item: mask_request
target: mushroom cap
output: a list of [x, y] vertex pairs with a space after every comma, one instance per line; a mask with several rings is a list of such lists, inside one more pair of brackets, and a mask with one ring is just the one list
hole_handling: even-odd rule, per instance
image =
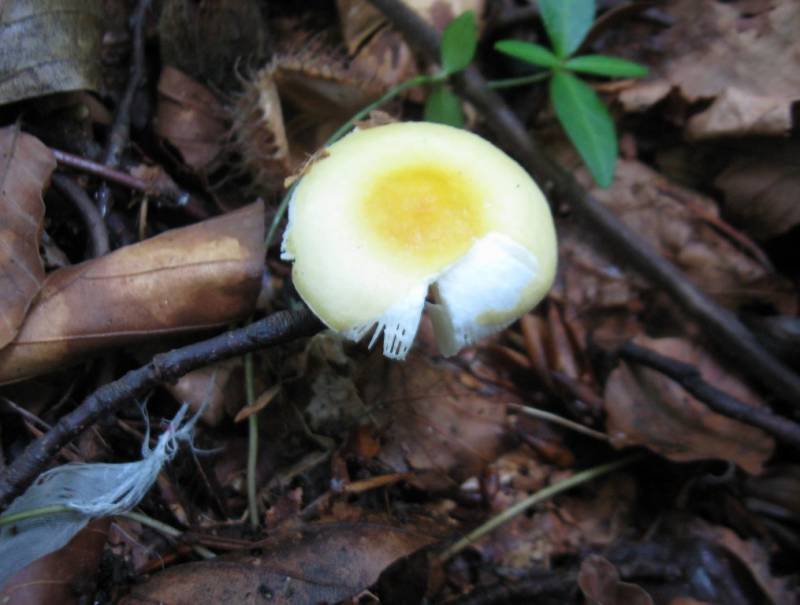
[[289, 221], [282, 245], [282, 257], [294, 261], [292, 275], [296, 289], [314, 313], [329, 327], [357, 339], [377, 323], [376, 335], [385, 328], [384, 350], [389, 356], [403, 357], [413, 339], [430, 285], [437, 303], [430, 310], [441, 346], [446, 355], [484, 335], [502, 329], [543, 299], [554, 279], [557, 257], [556, 238], [551, 213], [543, 194], [525, 170], [498, 148], [469, 131], [432, 123], [405, 122], [355, 131], [329, 147], [325, 156], [311, 165], [296, 187], [289, 205]]

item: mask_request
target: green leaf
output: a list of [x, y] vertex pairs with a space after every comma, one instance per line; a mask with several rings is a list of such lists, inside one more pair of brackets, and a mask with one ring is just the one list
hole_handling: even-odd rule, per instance
[[648, 68], [640, 64], [619, 58], [600, 55], [586, 55], [570, 59], [565, 63], [565, 67], [578, 72], [586, 73], [603, 76], [616, 77], [628, 77], [633, 78], [644, 77], [649, 73]]
[[556, 54], [560, 58], [565, 58], [575, 52], [583, 41], [592, 25], [595, 13], [595, 0], [538, 0], [540, 14]]
[[615, 127], [607, 108], [593, 90], [586, 84], [570, 73], [558, 69], [550, 80], [550, 95], [557, 117], [597, 183], [603, 187], [609, 186], [613, 179], [618, 150]]
[[464, 118], [461, 106], [460, 99], [447, 87], [443, 85], [438, 85], [433, 87], [431, 92], [427, 98], [424, 111], [424, 118], [426, 121], [444, 124], [460, 128], [464, 127]]
[[560, 65], [561, 61], [549, 50], [541, 45], [525, 42], [513, 40], [503, 40], [495, 43], [495, 49], [503, 53], [529, 63], [547, 68], [552, 68]]
[[477, 26], [474, 11], [466, 11], [449, 23], [443, 32], [441, 46], [441, 66], [444, 73], [449, 76], [467, 67], [474, 57], [477, 44]]

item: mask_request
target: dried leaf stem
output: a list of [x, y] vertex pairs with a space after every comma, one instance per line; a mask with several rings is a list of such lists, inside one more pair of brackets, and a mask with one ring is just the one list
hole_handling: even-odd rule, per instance
[[321, 324], [311, 312], [304, 308], [297, 311], [281, 311], [242, 328], [224, 333], [209, 339], [157, 355], [147, 364], [129, 372], [117, 380], [101, 387], [85, 399], [76, 409], [62, 417], [44, 436], [30, 444], [0, 475], [0, 507], [4, 508], [29, 485], [46, 467], [54, 455], [72, 439], [81, 433], [104, 415], [138, 398], [144, 397], [149, 391], [160, 384], [173, 381], [190, 371], [209, 364], [312, 334], [321, 329]]
[[782, 442], [800, 450], [800, 425], [780, 416], [765, 408], [758, 408], [747, 404], [706, 382], [696, 367], [678, 360], [664, 356], [652, 350], [628, 342], [619, 349], [619, 354], [623, 359], [652, 368], [674, 380], [690, 393], [703, 402], [711, 409], [721, 414], [762, 429]]
[[[486, 81], [477, 69], [470, 67], [451, 78], [456, 90], [481, 113], [502, 144], [534, 175], [541, 186], [569, 202], [575, 215], [584, 222], [586, 234], [592, 234], [598, 244], [608, 250], [618, 262], [635, 270], [657, 287], [669, 293], [684, 312], [702, 326], [718, 347], [754, 379], [786, 401], [800, 406], [800, 377], [765, 349], [733, 313], [716, 304], [689, 282], [683, 273], [654, 250], [652, 246], [626, 226], [577, 182], [572, 175], [553, 162], [529, 135], [528, 131], [504, 100], [489, 88]], [[400, 0], [370, 0], [407, 39], [414, 49], [432, 62], [438, 61], [440, 40], [436, 31]]]

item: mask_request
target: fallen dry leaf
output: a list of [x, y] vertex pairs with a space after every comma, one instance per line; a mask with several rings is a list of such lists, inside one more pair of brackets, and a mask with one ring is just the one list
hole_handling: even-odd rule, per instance
[[[718, 459], [733, 462], [751, 474], [762, 472], [764, 462], [771, 456], [774, 448], [774, 441], [761, 430], [713, 412], [672, 380], [653, 370], [622, 362], [608, 378], [604, 394], [607, 414], [606, 431], [615, 447], [642, 445], [672, 460], [679, 461]], [[696, 367], [706, 381], [746, 403], [756, 406], [763, 405], [758, 397], [734, 375], [721, 368], [707, 353], [684, 340], [676, 338], [650, 339], [641, 335], [634, 340], [637, 344]]]
[[[637, 497], [635, 482], [629, 475], [618, 474], [593, 484], [582, 495], [561, 495], [556, 502], [541, 506], [531, 513], [518, 515], [474, 545], [483, 558], [508, 569], [527, 570], [532, 566], [545, 565], [555, 557], [593, 548], [610, 546], [622, 536], [631, 522]], [[568, 474], [543, 465], [536, 455], [526, 448], [510, 453], [515, 456], [518, 467], [509, 482], [508, 471], [509, 455], [502, 456], [491, 468], [506, 471], [498, 477], [502, 487], [491, 500], [491, 513], [495, 516], [542, 488], [566, 478]]]
[[792, 129], [792, 104], [800, 99], [800, 74], [795, 66], [800, 53], [800, 40], [796, 35], [800, 25], [800, 5], [794, 0], [776, 0], [755, 5], [745, 2], [678, 0], [664, 5], [663, 9], [674, 24], [650, 44], [666, 50], [662, 65], [652, 65], [654, 77], [635, 83], [620, 94], [621, 101], [628, 110], [639, 110], [649, 107], [664, 98], [675, 87], [688, 102], [711, 101], [710, 106], [691, 118], [687, 126], [688, 135], [697, 139], [736, 135], [785, 135]]
[[385, 374], [373, 371], [367, 379], [363, 398], [369, 409], [382, 407], [384, 414], [378, 421], [383, 428], [383, 447], [378, 458], [396, 472], [416, 472], [415, 483], [436, 490], [451, 489], [470, 477], [477, 475], [507, 447], [506, 402], [517, 398], [483, 385], [470, 389], [462, 383], [456, 370], [447, 364], [436, 364], [412, 353], [403, 364], [388, 364]]
[[746, 153], [734, 159], [715, 180], [714, 184], [721, 189], [725, 197], [725, 208], [734, 221], [755, 238], [765, 239], [781, 235], [800, 224], [800, 204], [797, 199], [797, 193], [800, 189], [800, 145], [795, 141], [782, 141], [765, 148], [756, 146], [751, 153]]
[[76, 535], [66, 546], [35, 561], [9, 578], [0, 591], [0, 602], [4, 605], [38, 605], [43, 604], [76, 605], [83, 603], [94, 594], [95, 579], [106, 542], [110, 523], [109, 519], [94, 520]]
[[50, 177], [56, 165], [52, 152], [37, 139], [12, 126], [0, 130], [0, 321], [0, 348], [6, 346], [16, 335], [26, 315], [30, 304], [43, 283], [45, 275], [39, 250], [44, 214], [42, 191], [48, 186]]
[[308, 603], [336, 603], [355, 596], [375, 582], [383, 570], [397, 560], [433, 542], [436, 534], [423, 525], [404, 527], [388, 521], [372, 522], [335, 522], [310, 525], [263, 544], [264, 554], [260, 556], [243, 556], [179, 565], [156, 575], [145, 583], [134, 588], [129, 596], [120, 601], [120, 605], [198, 605], [232, 603], [244, 605], [270, 603], [274, 605]]
[[[790, 284], [766, 268], [757, 257], [759, 252], [750, 253], [743, 251], [754, 245], [738, 234], [719, 217], [719, 212], [713, 200], [669, 181], [642, 163], [629, 160], [619, 160], [614, 181], [608, 189], [593, 188], [592, 192], [628, 226], [684, 271], [692, 282], [722, 305], [735, 308], [751, 303], [763, 304], [768, 302], [787, 312], [794, 313], [796, 296]], [[601, 259], [597, 269], [579, 271], [577, 266], [572, 280], [580, 280], [582, 275], [590, 272], [596, 280], [599, 272], [607, 275], [603, 281], [608, 285], [596, 292], [607, 299], [616, 273], [611, 266], [604, 266]], [[623, 302], [632, 293], [623, 285], [618, 286], [619, 302]], [[627, 288], [636, 286], [632, 280]]]
[[0, 4], [0, 65], [0, 105], [24, 99], [59, 92], [87, 89], [98, 90], [102, 88], [100, 46], [104, 20], [103, 6], [100, 0], [16, 0]]
[[264, 209], [261, 201], [237, 211], [184, 228], [172, 230], [140, 243], [122, 248], [108, 255], [50, 273], [15, 340], [0, 352], [0, 384], [17, 381], [59, 368], [103, 349], [178, 333], [224, 325], [253, 311], [260, 290], [264, 263]]
[[780, 578], [775, 575], [770, 568], [770, 555], [756, 539], [746, 540], [740, 537], [733, 531], [727, 527], [712, 525], [696, 518], [689, 526], [689, 534], [719, 545], [741, 562], [767, 597], [772, 605], [781, 605], [793, 603], [797, 603], [800, 593], [792, 584], [789, 578]]
[[216, 426], [228, 416], [243, 402], [244, 398], [242, 372], [243, 363], [241, 358], [235, 358], [201, 368], [183, 375], [176, 383], [164, 386], [178, 402], [189, 404], [190, 409], [195, 412], [199, 410], [201, 406], [208, 403], [202, 418], [208, 426]]
[[155, 132], [168, 141], [179, 151], [184, 162], [193, 169], [201, 171], [209, 167], [220, 152], [228, 130], [227, 115], [218, 99], [209, 89], [175, 68], [167, 66], [162, 71], [158, 85], [159, 97], [155, 122]]
[[613, 564], [603, 557], [598, 555], [590, 555], [582, 561], [578, 576], [578, 584], [587, 601], [587, 605], [653, 605], [653, 601], [649, 594], [639, 586], [634, 584], [620, 581], [619, 574]]

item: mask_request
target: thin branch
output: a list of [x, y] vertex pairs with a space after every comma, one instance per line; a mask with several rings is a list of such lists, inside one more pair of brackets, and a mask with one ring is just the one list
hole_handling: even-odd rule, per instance
[[619, 355], [626, 360], [652, 368], [679, 383], [683, 388], [716, 412], [762, 429], [782, 442], [800, 450], [800, 425], [775, 414], [766, 408], [758, 408], [747, 404], [706, 382], [696, 367], [628, 342], [619, 349]]
[[146, 365], [129, 372], [116, 381], [106, 384], [87, 397], [76, 409], [60, 418], [50, 431], [29, 445], [0, 476], [0, 508], [6, 507], [13, 499], [24, 491], [46, 467], [54, 455], [63, 447], [104, 415], [120, 408], [125, 404], [144, 396], [156, 386], [174, 381], [191, 370], [262, 348], [275, 345], [315, 333], [322, 326], [311, 312], [304, 308], [298, 311], [281, 311], [240, 329], [230, 331], [203, 341], [157, 355]]
[[[130, 74], [124, 93], [117, 107], [103, 156], [103, 163], [107, 166], [118, 167], [124, 150], [129, 140], [130, 134], [131, 108], [135, 94], [144, 76], [145, 70], [144, 34], [146, 16], [151, 0], [139, 0], [131, 19], [131, 26], [133, 34], [133, 55], [131, 63]], [[110, 209], [110, 192], [108, 187], [104, 182], [97, 193], [98, 208], [104, 217]]]
[[[719, 348], [754, 379], [787, 401], [800, 406], [800, 378], [764, 348], [734, 314], [716, 304], [689, 282], [683, 273], [663, 257], [648, 243], [630, 229], [579, 184], [573, 177], [550, 159], [529, 135], [527, 130], [504, 100], [487, 86], [487, 82], [476, 68], [470, 67], [451, 78], [457, 90], [479, 110], [504, 147], [521, 162], [543, 188], [570, 202], [574, 214], [586, 224], [585, 233], [590, 234], [621, 264], [633, 268], [658, 288], [669, 293], [682, 310], [703, 327]], [[370, 0], [406, 37], [414, 49], [420, 52], [431, 62], [438, 61], [440, 36], [414, 12], [399, 0]]]
[[82, 187], [71, 178], [61, 174], [53, 174], [52, 179], [53, 184], [75, 205], [84, 222], [90, 237], [90, 255], [94, 258], [102, 256], [110, 250], [108, 231], [100, 213]]
[[182, 209], [191, 217], [202, 221], [211, 215], [194, 196], [185, 191], [163, 171], [158, 178], [146, 180], [130, 174], [119, 169], [104, 165], [86, 158], [57, 149], [51, 148], [52, 153], [59, 164], [66, 167], [99, 177], [107, 181], [114, 182], [125, 187], [147, 194], [160, 196], [170, 201], [172, 205]]

